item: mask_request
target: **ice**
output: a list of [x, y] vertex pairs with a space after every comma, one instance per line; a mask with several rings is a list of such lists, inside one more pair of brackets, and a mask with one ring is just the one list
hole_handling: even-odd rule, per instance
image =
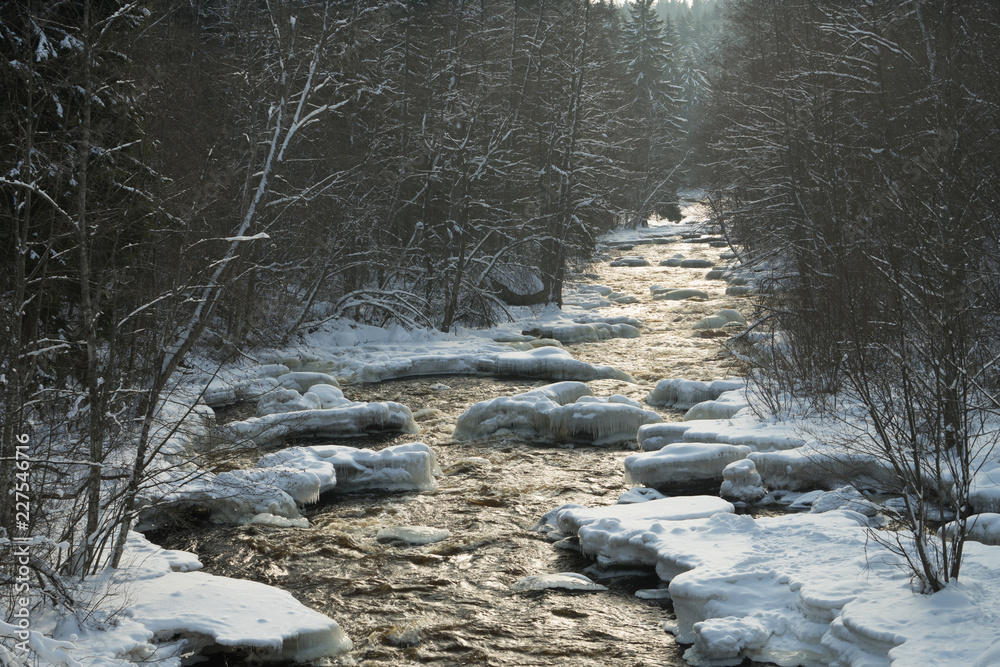
[[339, 383], [336, 378], [328, 374], [319, 372], [298, 371], [294, 371], [282, 375], [276, 378], [279, 386], [286, 389], [291, 389], [303, 393], [309, 390], [314, 385], [321, 384], [339, 388]]
[[612, 567], [624, 564], [657, 567], [658, 553], [647, 545], [675, 522], [708, 517], [721, 512], [728, 513], [734, 510], [733, 505], [717, 497], [707, 496], [693, 496], [680, 498], [667, 498], [640, 503], [590, 508], [570, 507], [562, 508], [556, 513], [555, 522], [560, 534], [577, 536], [583, 553], [596, 559], [601, 567]]
[[260, 469], [275, 466], [313, 472], [327, 480], [335, 479], [335, 484], [321, 490], [343, 493], [369, 489], [430, 491], [437, 487], [434, 475], [440, 474], [433, 450], [423, 443], [409, 443], [388, 447], [379, 451], [334, 445], [321, 445], [289, 448], [264, 457], [256, 464]]
[[564, 382], [545, 386], [522, 394], [483, 401], [474, 405], [458, 419], [453, 436], [457, 441], [488, 437], [498, 433], [514, 433], [524, 438], [552, 442], [583, 442], [596, 445], [602, 445], [634, 440], [636, 432], [642, 424], [658, 422], [663, 419], [654, 412], [644, 410], [633, 401], [618, 395], [607, 398], [592, 397], [589, 387], [580, 382]]
[[684, 410], [688, 410], [698, 403], [718, 399], [723, 392], [730, 391], [738, 391], [744, 387], [745, 381], [738, 379], [717, 380], [709, 383], [682, 379], [666, 379], [659, 381], [645, 399], [648, 404], [654, 406]]
[[511, 589], [516, 591], [550, 589], [563, 589], [577, 591], [608, 591], [607, 587], [596, 583], [584, 575], [568, 572], [564, 573], [531, 576], [523, 578], [511, 585]]
[[224, 442], [265, 446], [293, 437], [338, 437], [357, 434], [372, 430], [395, 431], [414, 434], [420, 432], [407, 406], [392, 402], [379, 403], [351, 403], [338, 407], [326, 409], [320, 408], [271, 414], [240, 421], [231, 422], [216, 428], [215, 435]]
[[435, 543], [447, 539], [450, 535], [450, 530], [423, 526], [389, 526], [379, 530], [375, 539], [380, 542], [399, 543], [418, 546]]
[[717, 443], [695, 443], [686, 442], [667, 445], [660, 450], [629, 455], [625, 460], [626, 483], [640, 484], [662, 490], [686, 486], [692, 484], [723, 479], [723, 470], [731, 463], [745, 459], [751, 450], [746, 445], [732, 445]]
[[[35, 612], [31, 625], [31, 664], [108, 667], [141, 664], [181, 667], [181, 654], [187, 654], [191, 664], [202, 657], [196, 654], [205, 649], [224, 652], [247, 649], [264, 662], [301, 662], [333, 659], [349, 651], [353, 646], [336, 621], [299, 603], [289, 593], [258, 583], [227, 578], [196, 571], [202, 567], [195, 556], [187, 552], [163, 550], [135, 532], [129, 532], [119, 568], [99, 571], [75, 588], [74, 595], [92, 621], [82, 623], [78, 614]], [[9, 625], [0, 622], [0, 637]], [[12, 665], [28, 664], [19, 658]]]
[[744, 459], [733, 462], [726, 466], [722, 472], [723, 482], [720, 489], [720, 496], [726, 499], [750, 503], [758, 502], [768, 494], [752, 461], [748, 459]]
[[299, 496], [312, 497], [313, 491], [302, 478], [299, 471], [293, 470], [274, 471], [268, 478], [274, 485], [253, 479], [258, 476], [250, 471], [237, 470], [216, 475], [208, 472], [179, 484], [167, 478], [146, 492], [142, 499], [147, 507], [142, 514], [142, 525], [156, 528], [159, 516], [168, 515], [174, 508], [193, 506], [203, 507], [211, 511], [211, 520], [220, 523], [246, 523], [253, 517], [264, 514], [294, 519], [299, 517], [298, 507], [294, 498], [280, 486], [284, 479], [283, 472], [287, 472], [289, 484]]

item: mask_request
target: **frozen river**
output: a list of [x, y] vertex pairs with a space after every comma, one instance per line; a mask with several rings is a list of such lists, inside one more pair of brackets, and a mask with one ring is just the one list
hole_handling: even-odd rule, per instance
[[[501, 436], [472, 442], [454, 442], [451, 436], [457, 417], [478, 401], [523, 392], [547, 382], [507, 378], [448, 376], [343, 386], [346, 397], [358, 401], [397, 401], [423, 417], [420, 435], [378, 436], [352, 439], [344, 443], [376, 449], [417, 439], [431, 446], [444, 473], [431, 493], [361, 493], [327, 498], [303, 511], [311, 526], [302, 530], [254, 526], [216, 528], [200, 526], [150, 536], [164, 547], [194, 551], [210, 573], [257, 580], [286, 590], [307, 605], [336, 619], [356, 644], [350, 656], [360, 664], [607, 665], [684, 665], [682, 650], [661, 625], [672, 616], [669, 603], [638, 599], [633, 592], [659, 584], [653, 572], [619, 572], [611, 579], [587, 569], [592, 563], [575, 551], [557, 548], [531, 527], [543, 513], [568, 502], [589, 506], [613, 504], [627, 488], [622, 471], [627, 449], [583, 446], [544, 447]], [[575, 278], [576, 284], [598, 284], [638, 298], [638, 303], [602, 308], [601, 316], [630, 316], [644, 321], [642, 338], [608, 340], [567, 346], [576, 359], [625, 369], [639, 384], [606, 379], [589, 383], [597, 395], [623, 394], [640, 402], [658, 380], [665, 378], [712, 380], [737, 374], [718, 337], [693, 331], [693, 323], [723, 308], [747, 309], [745, 300], [725, 296], [726, 282], [704, 279], [707, 270], [658, 266], [659, 262], [677, 254], [718, 263], [722, 250], [709, 244], [678, 242], [609, 249], [610, 256], [643, 255], [651, 267], [612, 267], [607, 258], [588, 266]], [[559, 572], [585, 572], [611, 589], [607, 592], [511, 591], [510, 584], [526, 576]], [[448, 529], [449, 538], [423, 547], [378, 541], [379, 530], [404, 524]], [[652, 286], [699, 288], [711, 296], [707, 301], [653, 301]], [[661, 409], [665, 421], [678, 421], [682, 413]]]

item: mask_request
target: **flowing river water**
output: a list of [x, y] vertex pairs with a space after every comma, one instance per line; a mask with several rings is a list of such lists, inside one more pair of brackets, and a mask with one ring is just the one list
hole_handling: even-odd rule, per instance
[[[417, 440], [432, 446], [444, 473], [434, 493], [365, 493], [327, 497], [303, 510], [311, 525], [305, 529], [256, 526], [219, 527], [197, 524], [149, 535], [162, 546], [196, 552], [208, 572], [263, 582], [287, 590], [303, 603], [336, 619], [356, 644], [346, 661], [362, 665], [428, 664], [621, 666], [684, 665], [682, 650], [661, 625], [672, 616], [669, 603], [638, 599], [633, 592], [659, 584], [652, 572], [620, 572], [610, 579], [600, 578], [609, 592], [511, 591], [511, 584], [527, 575], [584, 571], [592, 564], [578, 553], [556, 548], [531, 527], [543, 513], [567, 502], [590, 506], [613, 504], [627, 488], [623, 473], [624, 447], [537, 446], [507, 436], [472, 442], [453, 442], [451, 436], [456, 418], [477, 401], [521, 392], [547, 383], [509, 378], [448, 376], [419, 378], [343, 387], [348, 399], [364, 401], [395, 400], [427, 415], [419, 436], [374, 436], [349, 440], [346, 444], [375, 448]], [[664, 378], [710, 380], [734, 375], [737, 370], [716, 337], [691, 330], [694, 322], [723, 308], [747, 309], [747, 301], [725, 295], [726, 282], [705, 279], [706, 269], [661, 268], [657, 263], [678, 253], [718, 262], [722, 250], [705, 243], [673, 243], [611, 250], [611, 255], [642, 254], [651, 267], [610, 267], [606, 260], [587, 266], [574, 280], [602, 285], [639, 298], [639, 303], [602, 309], [601, 315], [628, 315], [645, 321], [640, 339], [616, 339], [568, 346], [576, 358], [629, 371], [639, 384], [607, 380], [589, 383], [597, 396], [620, 393], [641, 401], [657, 381]], [[451, 537], [429, 546], [408, 546], [377, 541], [380, 528], [413, 524], [448, 529]], [[711, 296], [708, 301], [652, 301], [649, 287], [653, 284], [704, 289]], [[245, 664], [251, 658], [229, 655], [215, 664]], [[661, 410], [665, 421], [680, 420], [681, 413]]]

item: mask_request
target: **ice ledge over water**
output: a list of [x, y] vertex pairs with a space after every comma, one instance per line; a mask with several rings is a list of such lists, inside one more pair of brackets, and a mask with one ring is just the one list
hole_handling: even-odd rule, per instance
[[[855, 665], [987, 665], [999, 653], [995, 634], [982, 629], [999, 627], [1000, 615], [994, 601], [1000, 593], [1000, 548], [968, 543], [962, 581], [933, 596], [915, 593], [899, 558], [868, 539], [868, 518], [849, 509], [757, 519], [727, 513], [718, 498], [692, 497], [596, 508], [564, 507], [542, 522], [563, 534], [577, 535], [582, 551], [604, 567], [651, 566], [668, 586], [678, 620], [667, 627], [683, 643], [691, 644], [684, 658], [694, 666], [739, 665], [745, 658], [784, 666]], [[691, 518], [699, 512], [710, 514], [707, 518]]]

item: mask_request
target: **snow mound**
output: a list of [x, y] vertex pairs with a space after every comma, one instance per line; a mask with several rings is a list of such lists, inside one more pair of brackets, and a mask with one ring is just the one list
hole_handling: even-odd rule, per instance
[[368, 489], [432, 491], [436, 486], [435, 474], [440, 474], [433, 450], [423, 443], [409, 443], [388, 447], [379, 451], [334, 445], [320, 445], [288, 448], [261, 458], [256, 467], [264, 469], [294, 469], [314, 474], [325, 482], [320, 491], [346, 493]]
[[648, 404], [659, 407], [688, 410], [698, 403], [718, 399], [721, 394], [728, 391], [737, 391], [744, 388], [744, 380], [734, 379], [716, 380], [710, 383], [681, 379], [665, 379], [659, 381], [645, 399]]
[[640, 427], [636, 437], [642, 451], [657, 450], [668, 444], [680, 442], [716, 442], [737, 445], [748, 445], [752, 450], [763, 451], [787, 450], [802, 447], [806, 442], [796, 431], [794, 425], [760, 422], [750, 413], [733, 419], [715, 420], [702, 420], [656, 424]]
[[526, 577], [512, 584], [511, 589], [517, 591], [527, 590], [560, 589], [579, 591], [608, 591], [607, 587], [596, 583], [587, 577], [581, 574], [567, 572], [555, 574], [538, 575]]
[[731, 463], [745, 459], [751, 450], [746, 445], [732, 445], [717, 443], [696, 443], [687, 442], [667, 445], [659, 450], [630, 455], [624, 460], [626, 483], [640, 484], [662, 490], [711, 481], [723, 481], [723, 470]]
[[[182, 653], [195, 663], [206, 648], [214, 652], [248, 649], [263, 663], [334, 659], [352, 649], [352, 643], [335, 620], [303, 606], [288, 593], [266, 585], [198, 572], [202, 564], [189, 552], [163, 550], [135, 532], [129, 533], [120, 565], [88, 577], [89, 586], [81, 590], [93, 619], [113, 618], [114, 622], [78, 623], [62, 614], [39, 614], [31, 620], [31, 664], [76, 666], [150, 664], [180, 666]], [[0, 621], [0, 637], [13, 626]]]
[[619, 395], [603, 398], [593, 397], [590, 388], [580, 382], [564, 382], [545, 386], [522, 394], [483, 401], [474, 405], [459, 418], [453, 436], [457, 441], [488, 437], [500, 433], [514, 433], [527, 439], [552, 442], [582, 442], [598, 445], [634, 440], [639, 427], [644, 424], [658, 422], [663, 419], [654, 412], [644, 410], [633, 401]]
[[765, 484], [770, 487], [791, 490], [814, 489], [833, 489], [843, 486], [846, 480], [852, 480], [856, 483], [877, 488], [893, 488], [892, 473], [887, 464], [872, 455], [847, 451], [812, 440], [803, 446], [783, 451], [755, 452], [748, 456], [754, 463]]
[[641, 487], [634, 487], [621, 495], [616, 503], [621, 504], [630, 504], [662, 499], [667, 497], [654, 489]]

